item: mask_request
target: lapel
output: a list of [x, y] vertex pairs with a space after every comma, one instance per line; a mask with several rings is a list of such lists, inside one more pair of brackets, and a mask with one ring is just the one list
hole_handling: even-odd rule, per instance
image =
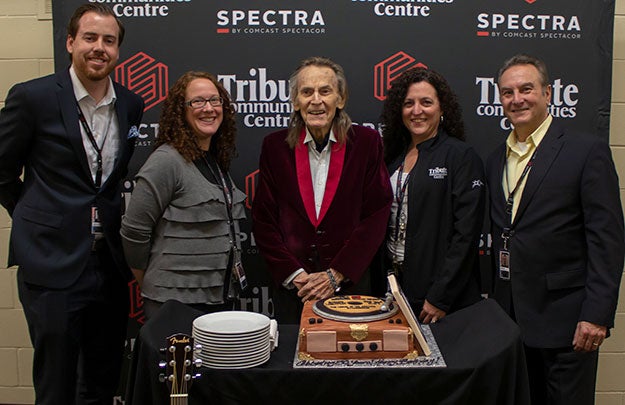
[[526, 182], [513, 224], [516, 224], [522, 216], [535, 194], [542, 181], [554, 162], [563, 144], [563, 133], [562, 129], [552, 122], [545, 136], [539, 145], [536, 151], [536, 156], [532, 167], [527, 176]]
[[500, 202], [505, 208], [506, 202], [506, 196], [503, 189], [503, 182], [504, 168], [506, 164], [507, 147], [505, 142], [499, 147], [500, 151], [496, 155], [498, 160], [494, 163], [496, 170], [495, 176], [493, 178], [493, 187], [494, 201]]
[[[115, 164], [112, 173], [115, 173], [118, 169], [120, 165], [125, 165], [126, 160], [126, 155], [128, 152], [128, 140], [127, 138], [129, 130], [129, 126], [126, 112], [128, 111], [127, 100], [122, 94], [120, 87], [117, 83], [112, 82], [114, 87], [116, 96], [115, 107], [115, 111], [118, 122], [118, 127], [119, 147], [115, 161]], [[115, 177], [111, 174], [103, 185], [110, 179]]]
[[308, 217], [310, 221], [316, 228], [323, 219], [335, 197], [344, 164], [346, 145], [332, 144], [330, 165], [322, 204], [318, 219], [316, 215], [314, 193], [308, 148], [304, 143], [306, 132], [304, 128], [301, 133], [298, 144], [295, 149], [295, 157], [298, 186], [303, 203]]
[[326, 183], [325, 191], [319, 216], [318, 222], [321, 223], [331, 204], [336, 194], [340, 180], [344, 163], [346, 149], [346, 145], [340, 145], [337, 143], [332, 143], [331, 156], [328, 177]]
[[57, 91], [57, 97], [60, 108], [66, 135], [73, 147], [83, 172], [93, 185], [93, 181], [82, 139], [77, 109], [77, 105], [68, 68], [62, 72], [57, 74], [56, 76], [59, 87]]

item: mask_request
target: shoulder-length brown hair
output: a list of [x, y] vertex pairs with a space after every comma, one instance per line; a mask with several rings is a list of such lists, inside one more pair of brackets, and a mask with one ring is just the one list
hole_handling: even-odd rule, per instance
[[[348, 93], [347, 82], [343, 68], [338, 64], [328, 58], [316, 56], [304, 59], [290, 77], [289, 81], [290, 95], [291, 102], [294, 106], [298, 93], [299, 81], [299, 73], [305, 68], [309, 66], [326, 67], [332, 69], [336, 75], [339, 95], [344, 102], [343, 108], [337, 109], [332, 126], [337, 142], [341, 145], [346, 142], [348, 133], [351, 128], [352, 122], [345, 110], [348, 98]], [[302, 129], [306, 126], [300, 112], [293, 109], [290, 119], [286, 141], [292, 149], [297, 145]]]
[[217, 132], [211, 138], [209, 151], [223, 170], [229, 170], [230, 164], [236, 153], [236, 130], [235, 113], [228, 93], [223, 86], [212, 74], [205, 72], [189, 71], [181, 76], [171, 88], [164, 103], [159, 122], [159, 130], [155, 145], [157, 147], [163, 144], [168, 144], [175, 148], [187, 161], [193, 161], [201, 157], [204, 153], [199, 146], [196, 135], [190, 127], [186, 119], [185, 93], [189, 83], [196, 79], [208, 79], [214, 84], [223, 100], [223, 120]]

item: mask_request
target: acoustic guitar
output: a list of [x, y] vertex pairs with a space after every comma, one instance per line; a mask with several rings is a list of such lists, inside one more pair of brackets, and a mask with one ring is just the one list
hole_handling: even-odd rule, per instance
[[196, 372], [196, 368], [201, 365], [201, 359], [195, 359], [194, 355], [202, 349], [199, 345], [195, 346], [193, 337], [183, 334], [176, 334], [166, 338], [166, 348], [160, 350], [165, 352], [166, 360], [159, 363], [159, 366], [166, 371], [159, 376], [161, 381], [165, 382], [169, 388], [170, 396], [170, 405], [188, 405], [188, 393], [194, 379], [198, 378], [200, 374]]

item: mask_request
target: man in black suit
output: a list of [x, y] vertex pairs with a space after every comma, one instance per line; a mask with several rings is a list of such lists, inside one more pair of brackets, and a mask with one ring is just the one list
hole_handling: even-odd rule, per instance
[[123, 257], [119, 233], [121, 212], [121, 181], [125, 176], [143, 110], [143, 99], [108, 78], [117, 63], [124, 32], [123, 27], [110, 9], [102, 5], [86, 4], [76, 10], [69, 23], [66, 46], [71, 58], [71, 67], [59, 73], [16, 85], [10, 90], [0, 117], [0, 202], [12, 217], [9, 265], [18, 265], [18, 288], [34, 349], [33, 377], [37, 404], [111, 404], [118, 383], [125, 339], [128, 308], [127, 282], [132, 277]]
[[604, 141], [590, 134], [578, 134], [561, 126], [548, 112], [551, 91], [545, 63], [529, 55], [517, 55], [508, 60], [499, 71], [498, 83], [501, 102], [506, 116], [514, 127], [506, 142], [497, 148], [487, 161], [487, 175], [491, 196], [491, 216], [495, 270], [494, 296], [516, 321], [521, 329], [529, 372], [532, 404], [593, 404], [594, 400], [598, 350], [613, 325], [624, 258], [624, 230], [618, 180], [609, 147]]

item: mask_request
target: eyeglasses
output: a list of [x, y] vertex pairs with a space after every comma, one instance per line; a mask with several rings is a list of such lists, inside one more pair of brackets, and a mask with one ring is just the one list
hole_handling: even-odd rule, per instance
[[207, 103], [210, 103], [211, 106], [216, 107], [223, 105], [223, 98], [218, 96], [214, 96], [208, 99], [202, 98], [195, 98], [189, 101], [185, 102], [185, 106], [186, 105], [194, 109], [200, 109], [206, 106]]

